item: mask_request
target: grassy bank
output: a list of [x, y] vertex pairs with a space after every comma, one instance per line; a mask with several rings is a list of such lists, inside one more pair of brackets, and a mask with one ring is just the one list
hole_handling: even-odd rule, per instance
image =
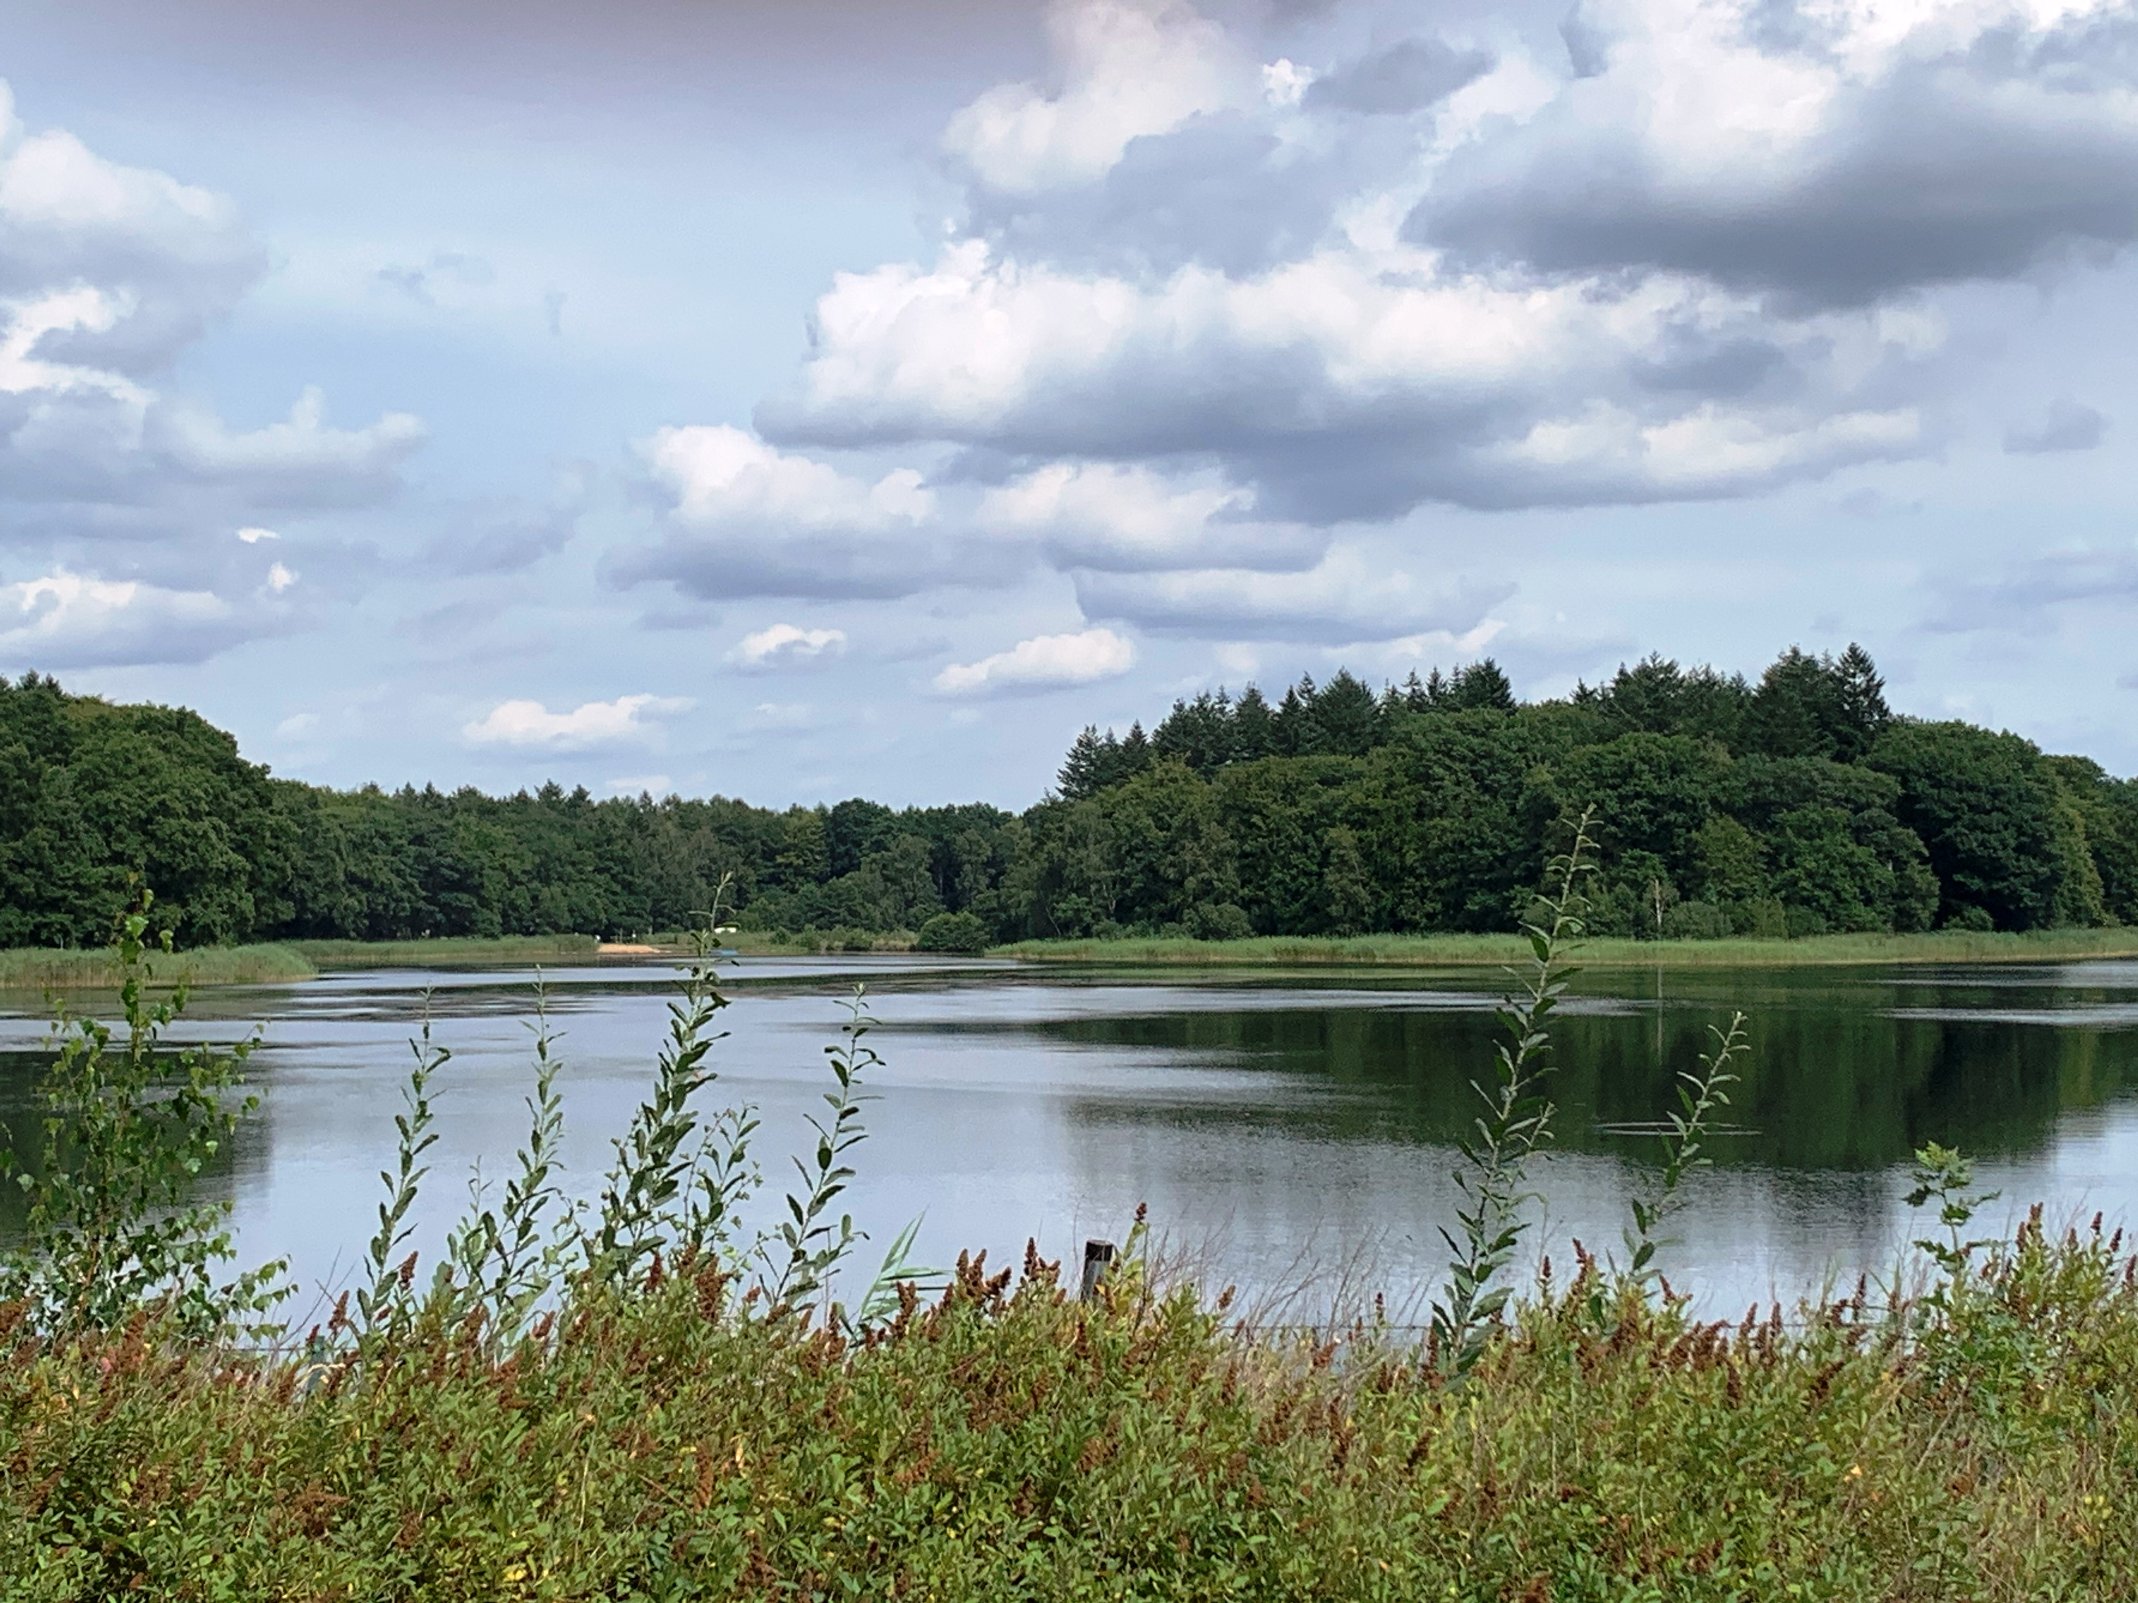
[[[1851, 964], [2050, 961], [2138, 956], [2138, 928], [2060, 930], [2023, 934], [1948, 931], [1914, 935], [1850, 934], [1793, 939], [1637, 940], [1597, 938], [1582, 947], [1583, 966], [1768, 967]], [[1527, 960], [1528, 943], [1514, 935], [1429, 934], [1315, 938], [1271, 937], [1213, 941], [1167, 938], [1027, 941], [996, 948], [993, 955], [1073, 963], [1225, 967], [1502, 965]]]
[[[202, 948], [152, 960], [154, 983], [167, 984], [181, 977], [196, 985], [291, 983], [316, 977], [317, 970], [307, 954], [289, 943]], [[109, 949], [85, 950], [16, 949], [0, 951], [0, 990], [24, 992], [112, 989], [117, 982], [120, 968]]]
[[152, 1326], [66, 1345], [0, 1340], [0, 1596], [30, 1601], [106, 1597], [530, 1599], [871, 1596], [945, 1599], [1983, 1599], [2128, 1597], [2138, 1581], [2138, 1303], [2128, 1263], [2098, 1238], [2027, 1238], [1950, 1310], [1925, 1323], [1847, 1305], [1708, 1327], [1593, 1280], [1531, 1298], [1462, 1386], [1368, 1331], [1340, 1343], [1238, 1332], [1190, 1295], [1147, 1301], [1132, 1275], [1098, 1305], [1064, 1299], [1052, 1268], [1031, 1262], [1016, 1289], [971, 1266], [943, 1297], [854, 1346], [803, 1321], [751, 1316], [717, 1272], [683, 1273], [633, 1292], [586, 1300], [504, 1351], [466, 1322], [431, 1322], [324, 1364], [243, 1361], [159, 1343]]
[[593, 936], [566, 934], [558, 935], [494, 937], [459, 937], [390, 941], [307, 940], [289, 943], [290, 947], [320, 969], [501, 965], [563, 960], [590, 960], [596, 955], [598, 943]]

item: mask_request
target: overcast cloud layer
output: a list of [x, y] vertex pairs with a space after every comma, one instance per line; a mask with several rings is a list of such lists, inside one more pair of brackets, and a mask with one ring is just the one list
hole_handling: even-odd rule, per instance
[[472, 3], [358, 23], [260, 18], [128, 55], [121, 0], [67, 15], [0, 0], [0, 672], [51, 669], [79, 687], [197, 704], [280, 770], [334, 782], [666, 784], [763, 800], [1032, 798], [1081, 724], [1151, 717], [1179, 693], [1348, 665], [1377, 678], [1493, 652], [1536, 695], [1651, 650], [1753, 671], [1785, 645], [1868, 644], [1911, 711], [1966, 714], [2138, 769], [2125, 315], [2138, 222], [2138, 4], [1973, 0], [1895, 8], [1854, 0], [1596, 0], [1534, 8], [1088, 0], [917, 21], [895, 89], [809, 36], [859, 27], [841, 7], [611, 12], [602, 27], [538, 6], [517, 45], [460, 74], [439, 63], [498, 19]]

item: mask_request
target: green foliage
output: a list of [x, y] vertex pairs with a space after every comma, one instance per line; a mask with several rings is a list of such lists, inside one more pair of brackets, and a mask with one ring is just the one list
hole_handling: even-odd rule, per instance
[[941, 913], [978, 919], [991, 945], [1026, 939], [1512, 932], [1544, 879], [1554, 821], [1592, 802], [1611, 823], [1590, 889], [1591, 934], [1677, 938], [1989, 928], [2011, 931], [2138, 921], [2138, 787], [2077, 758], [2046, 757], [2016, 736], [1895, 717], [1869, 655], [1853, 645], [1837, 659], [1789, 650], [1757, 682], [1652, 656], [1562, 700], [1524, 704], [1490, 661], [1379, 689], [1345, 670], [1287, 687], [1274, 703], [1257, 688], [1184, 697], [1150, 730], [1082, 730], [1064, 760], [1055, 792], [1018, 817], [981, 804], [895, 810], [860, 798], [775, 812], [726, 798], [595, 798], [551, 784], [507, 797], [426, 789], [327, 791], [271, 778], [193, 714], [72, 697], [37, 675], [0, 688], [0, 946], [89, 946], [102, 934], [81, 909], [115, 904], [130, 873], [162, 886], [180, 946], [274, 939], [295, 942], [313, 962], [348, 962], [360, 943], [454, 939], [465, 961], [546, 954], [488, 944], [564, 936], [627, 938], [686, 926], [723, 882], [746, 931], [814, 950], [904, 945]]
[[[61, 1338], [114, 1328], [145, 1312], [157, 1311], [190, 1336], [217, 1337], [253, 1327], [276, 1300], [280, 1262], [220, 1279], [232, 1253], [227, 1203], [195, 1201], [194, 1185], [257, 1099], [241, 1094], [243, 1067], [259, 1040], [252, 1037], [225, 1051], [203, 1044], [172, 1050], [161, 1039], [188, 1006], [185, 983], [151, 1001], [150, 931], [154, 897], [143, 890], [119, 919], [113, 950], [120, 979], [118, 1029], [98, 1019], [61, 1014], [54, 1026], [57, 1057], [36, 1091], [43, 1109], [40, 1150], [32, 1157], [0, 1152], [0, 1178], [14, 1183], [30, 1200], [22, 1243], [0, 1262], [0, 1302], [17, 1302], [30, 1329]], [[173, 940], [166, 929], [157, 944], [167, 957]]]
[[376, 1328], [407, 1320], [415, 1307], [412, 1285], [415, 1257], [396, 1258], [411, 1233], [409, 1218], [428, 1168], [422, 1158], [437, 1139], [430, 1097], [430, 1081], [451, 1057], [447, 1049], [433, 1045], [427, 1007], [419, 1038], [410, 1043], [415, 1062], [404, 1090], [404, 1108], [393, 1118], [397, 1135], [396, 1167], [379, 1175], [387, 1194], [378, 1207], [379, 1227], [369, 1246], [370, 1285], [358, 1289], [358, 1307], [365, 1328]]
[[1927, 1237], [1914, 1242], [1948, 1277], [1942, 1296], [1953, 1297], [1964, 1291], [1975, 1252], [1994, 1243], [1985, 1239], [1965, 1239], [1964, 1233], [1978, 1211], [1999, 1194], [1974, 1190], [1973, 1163], [1960, 1153], [1931, 1142], [1916, 1153], [1912, 1188], [1903, 1200], [1913, 1209], [1935, 1202], [1937, 1223], [1947, 1232], [1944, 1240]]
[[938, 913], [920, 927], [915, 947], [922, 952], [971, 954], [985, 951], [992, 943], [990, 930], [982, 919], [969, 911]]
[[[863, 1074], [881, 1065], [882, 1059], [865, 1040], [874, 1023], [865, 1010], [863, 993], [856, 987], [840, 1042], [825, 1049], [835, 1088], [822, 1094], [829, 1114], [809, 1117], [817, 1139], [810, 1160], [793, 1160], [804, 1191], [786, 1197], [788, 1218], [780, 1223], [770, 1256], [777, 1269], [766, 1285], [773, 1306], [807, 1305], [824, 1292], [831, 1272], [845, 1257], [858, 1236], [850, 1215], [842, 1213], [834, 1222], [830, 1212], [855, 1175], [845, 1155], [865, 1138], [859, 1112], [867, 1097], [861, 1088]], [[893, 1249], [884, 1273], [890, 1274], [912, 1239], [910, 1232]]]
[[1439, 1232], [1452, 1252], [1447, 1287], [1431, 1309], [1432, 1346], [1443, 1374], [1459, 1380], [1480, 1360], [1511, 1293], [1499, 1281], [1524, 1231], [1521, 1209], [1533, 1194], [1524, 1188], [1527, 1164], [1551, 1139], [1552, 1104], [1543, 1089], [1551, 1065], [1550, 1021], [1574, 971], [1565, 960], [1582, 935], [1585, 903], [1578, 887], [1591, 868], [1591, 816], [1585, 813], [1575, 825], [1569, 851], [1553, 863], [1556, 882], [1537, 920], [1524, 925], [1533, 963], [1520, 979], [1520, 992], [1499, 1010], [1507, 1039], [1496, 1045], [1494, 1084], [1474, 1086], [1486, 1109], [1475, 1121], [1475, 1135], [1459, 1144], [1463, 1162], [1455, 1177], [1466, 1199], [1455, 1215], [1457, 1232]]
[[1654, 1260], [1662, 1242], [1657, 1233], [1665, 1221], [1683, 1205], [1681, 1187], [1687, 1172], [1710, 1164], [1703, 1147], [1715, 1116], [1730, 1105], [1729, 1087], [1741, 1078], [1730, 1069], [1731, 1062], [1750, 1050], [1742, 1012], [1734, 1015], [1727, 1029], [1711, 1027], [1715, 1048], [1701, 1058], [1699, 1072], [1682, 1071], [1675, 1089], [1678, 1107], [1667, 1112], [1657, 1135], [1663, 1150], [1663, 1162], [1652, 1193], [1628, 1199], [1633, 1223], [1626, 1237], [1627, 1273], [1638, 1286], [1649, 1287], [1659, 1276]]
[[697, 950], [668, 1014], [668, 1032], [658, 1058], [652, 1092], [638, 1107], [624, 1136], [614, 1143], [615, 1160], [605, 1179], [592, 1225], [580, 1243], [585, 1273], [592, 1282], [614, 1288], [632, 1285], [658, 1258], [712, 1254], [725, 1244], [731, 1207], [738, 1196], [753, 1119], [746, 1113], [735, 1123], [702, 1125], [698, 1096], [716, 1078], [708, 1056], [726, 1033], [712, 1028], [729, 1001], [718, 987], [714, 949], [720, 898], [715, 895], [713, 916], [697, 937]]
[[1055, 1267], [1029, 1258], [1019, 1278], [968, 1261], [942, 1293], [858, 1344], [801, 1321], [746, 1318], [723, 1271], [704, 1264], [628, 1296], [588, 1297], [501, 1352], [437, 1322], [398, 1334], [369, 1369], [165, 1347], [154, 1328], [54, 1348], [17, 1340], [0, 1347], [0, 1594], [26, 1603], [113, 1597], [525, 1599], [840, 1596], [996, 1599], [1819, 1599], [1822, 1603], [2126, 1597], [2138, 1568], [2138, 1302], [2121, 1252], [2097, 1235], [2042, 1239], [2017, 1242], [1936, 1348], [1979, 1355], [1966, 1381], [1924, 1359], [1910, 1314], [1844, 1300], [1720, 1325], [1599, 1285], [1593, 1269], [1517, 1300], [1467, 1385], [1454, 1389], [1386, 1338], [1243, 1333], [1187, 1294], [1065, 1299]]
[[2013, 734], [1995, 734], [1956, 722], [1896, 725], [1882, 737], [1868, 758], [1873, 768], [1899, 780], [1898, 817], [1921, 838], [1941, 888], [1940, 922], [1950, 923], [1971, 907], [1988, 914], [1995, 928], [2020, 930], [2052, 926], [2073, 862], [2058, 840], [2069, 819], [2059, 817], [2057, 781], [2034, 747]]

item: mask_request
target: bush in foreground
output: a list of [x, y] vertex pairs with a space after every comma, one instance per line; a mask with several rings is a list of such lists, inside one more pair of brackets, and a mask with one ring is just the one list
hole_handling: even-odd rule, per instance
[[56, 1345], [16, 1339], [0, 1359], [0, 1595], [13, 1599], [253, 1597], [470, 1599], [643, 1597], [1852, 1599], [2119, 1598], [2138, 1575], [2138, 1302], [2129, 1261], [2097, 1232], [2053, 1240], [2030, 1228], [1942, 1314], [1867, 1310], [1861, 1301], [1706, 1326], [1587, 1267], [1570, 1285], [1537, 1289], [1462, 1385], [1367, 1328], [1338, 1344], [1241, 1335], [1189, 1294], [1153, 1298], [1133, 1268], [1094, 1304], [1064, 1300], [1052, 1267], [1029, 1260], [1019, 1284], [968, 1263], [939, 1301], [905, 1310], [858, 1345], [806, 1319], [750, 1317], [717, 1266], [653, 1273], [627, 1293], [587, 1297], [501, 1351], [474, 1324], [419, 1321], [357, 1361], [221, 1356], [171, 1341], [155, 1321]]

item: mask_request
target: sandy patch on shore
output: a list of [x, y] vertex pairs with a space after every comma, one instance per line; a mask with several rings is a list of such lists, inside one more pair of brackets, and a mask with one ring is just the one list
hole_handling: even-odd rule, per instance
[[638, 943], [616, 943], [605, 942], [597, 944], [597, 955], [660, 955], [662, 949], [654, 945]]

